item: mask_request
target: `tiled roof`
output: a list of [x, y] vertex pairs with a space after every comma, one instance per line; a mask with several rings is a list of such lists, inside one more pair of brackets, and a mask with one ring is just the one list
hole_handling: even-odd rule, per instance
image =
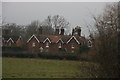
[[[56, 43], [60, 38], [64, 43], [68, 43], [67, 42], [73, 35], [47, 35], [49, 34], [45, 35], [42, 35], [44, 34], [37, 36], [38, 40], [41, 42], [43, 42], [47, 37], [52, 43]], [[78, 42], [79, 40], [80, 44], [81, 42], [86, 40], [85, 39], [84, 37], [77, 36], [79, 35], [74, 35], [75, 39], [76, 38]]]
[[38, 36], [35, 37], [41, 42], [45, 42], [47, 38], [50, 42], [54, 43], [58, 43], [56, 42], [61, 39], [63, 42], [64, 43], [66, 43], [71, 40], [71, 37], [75, 37], [75, 41], [76, 40], [78, 44], [81, 43], [86, 42], [86, 41], [85, 37], [82, 37], [78, 35], [51, 35], [47, 34], [47, 35], [42, 34]]
[[40, 36], [42, 35], [38, 36], [37, 37], [40, 42], [42, 42], [48, 37], [44, 36]]
[[66, 42], [72, 37], [70, 36], [62, 36], [61, 38], [64, 43], [68, 43]]
[[19, 38], [19, 36], [1, 36], [3, 37], [5, 41], [9, 40], [11, 38], [15, 43]]
[[49, 35], [40, 35], [38, 36], [37, 36], [40, 42], [42, 42], [47, 38], [53, 43], [57, 42], [57, 41], [60, 37], [61, 36]]

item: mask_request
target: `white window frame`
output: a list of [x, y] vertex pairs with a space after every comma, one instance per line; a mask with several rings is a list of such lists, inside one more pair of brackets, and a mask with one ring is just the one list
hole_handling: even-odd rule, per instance
[[34, 41], [32, 44], [32, 47], [35, 47], [36, 45]]
[[49, 42], [46, 42], [46, 46], [48, 49], [49, 45]]
[[75, 47], [75, 46], [72, 42], [71, 47], [73, 50]]
[[43, 52], [43, 47], [40, 47], [40, 52]]
[[62, 43], [58, 43], [58, 48], [62, 48]]

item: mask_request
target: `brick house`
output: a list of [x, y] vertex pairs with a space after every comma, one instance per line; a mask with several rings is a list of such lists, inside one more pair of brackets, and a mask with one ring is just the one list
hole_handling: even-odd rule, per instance
[[57, 53], [62, 52], [66, 52], [73, 53], [78, 50], [81, 45], [86, 45], [87, 43], [87, 39], [86, 41], [85, 37], [81, 36], [81, 31], [80, 27], [77, 26], [74, 30], [74, 32], [72, 32], [72, 35], [64, 35], [64, 29], [60, 27], [57, 27], [55, 31], [55, 35], [48, 35], [42, 34], [42, 29], [40, 26], [40, 34], [41, 35], [37, 36], [33, 34], [28, 40], [26, 46], [28, 51], [31, 52], [37, 52], [35, 53], [44, 52], [55, 52]]
[[2, 42], [2, 46], [16, 46], [21, 47], [23, 45], [23, 41], [21, 36], [11, 35], [10, 34], [11, 30], [10, 32], [10, 29], [4, 28], [6, 29], [3, 29]]
[[2, 39], [2, 46], [18, 46], [19, 47], [23, 45], [23, 42], [21, 36], [3, 36]]

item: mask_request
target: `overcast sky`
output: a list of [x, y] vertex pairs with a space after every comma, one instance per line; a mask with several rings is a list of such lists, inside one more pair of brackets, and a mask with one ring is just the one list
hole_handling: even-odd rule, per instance
[[86, 27], [86, 24], [89, 24], [93, 22], [92, 16], [90, 15], [94, 14], [92, 15], [97, 15], [102, 13], [104, 8], [106, 4], [108, 4], [109, 3], [101, 2], [73, 2], [75, 3], [71, 2], [72, 3], [68, 2], [53, 2], [55, 3], [51, 2], [46, 2], [48, 3], [42, 2], [3, 2], [2, 5], [2, 18], [4, 22], [9, 23], [16, 23], [22, 25], [26, 25], [31, 23], [31, 21], [37, 20], [42, 21], [47, 18], [48, 15], [51, 15], [52, 16], [57, 14], [63, 16], [64, 16], [65, 19], [69, 22], [70, 22], [70, 26], [71, 28], [77, 26], [81, 26], [82, 28], [82, 35], [88, 36], [88, 31]]

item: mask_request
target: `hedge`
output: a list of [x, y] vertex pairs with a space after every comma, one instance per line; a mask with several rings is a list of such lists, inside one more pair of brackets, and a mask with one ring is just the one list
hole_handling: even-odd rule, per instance
[[74, 60], [80, 60], [78, 54], [72, 53], [35, 53], [21, 52], [18, 53], [14, 52], [3, 52], [2, 55], [2, 57], [12, 57], [25, 58], [39, 58], [52, 59], [58, 59], [63, 60], [61, 59]]
[[80, 47], [80, 53], [87, 52], [90, 50], [90, 47], [86, 46], [88, 45], [84, 45]]
[[10, 52], [19, 51], [24, 51], [26, 49], [22, 47], [12, 46], [3, 46], [2, 49], [2, 51], [12, 51]]

